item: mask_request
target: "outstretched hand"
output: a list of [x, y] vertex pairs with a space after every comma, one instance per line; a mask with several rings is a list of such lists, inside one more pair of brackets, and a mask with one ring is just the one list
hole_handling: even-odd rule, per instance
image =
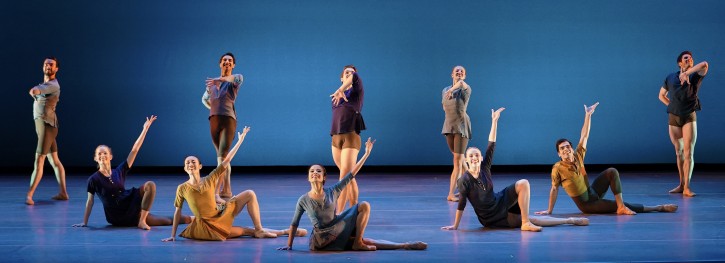
[[339, 100], [343, 99], [346, 103], [348, 100], [344, 92], [338, 89], [335, 93], [331, 94], [330, 97], [332, 97], [333, 106], [338, 106], [341, 101]]
[[456, 230], [458, 229], [454, 227], [456, 226], [450, 225], [452, 226], [446, 226], [440, 228], [443, 230]]
[[238, 135], [240, 139], [244, 138], [249, 131], [250, 129], [250, 127], [246, 126], [242, 129], [244, 130], [240, 133], [238, 131]]
[[171, 242], [175, 241], [175, 237], [172, 236], [172, 237], [162, 239], [163, 242], [167, 242], [171, 241]]
[[207, 78], [205, 82], [206, 82], [206, 87], [209, 88], [213, 86], [219, 87], [221, 83], [221, 82], [220, 78]]
[[146, 118], [146, 121], [143, 126], [144, 129], [148, 129], [151, 125], [157, 118], [158, 117], [154, 115], [150, 115], [152, 116]]
[[597, 102], [591, 106], [588, 106], [584, 105], [585, 113], [590, 114], [594, 113], [594, 112], [596, 108], [599, 104], [599, 102]]
[[370, 154], [373, 148], [373, 146], [376, 140], [371, 139], [371, 137], [369, 137], [366, 142], [365, 145], [365, 154]]
[[491, 109], [491, 114], [492, 120], [497, 121], [499, 119], [500, 115], [500, 114], [505, 108], [503, 107], [501, 107], [496, 110]]

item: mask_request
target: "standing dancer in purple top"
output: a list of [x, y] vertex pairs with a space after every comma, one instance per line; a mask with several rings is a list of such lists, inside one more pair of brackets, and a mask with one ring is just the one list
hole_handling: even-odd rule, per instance
[[682, 51], [676, 60], [680, 68], [678, 72], [671, 73], [665, 80], [659, 92], [659, 98], [667, 107], [670, 138], [676, 152], [676, 160], [680, 180], [679, 185], [670, 191], [670, 193], [681, 193], [685, 196], [690, 197], [697, 195], [690, 189], [690, 181], [694, 165], [694, 151], [697, 135], [696, 111], [700, 110], [700, 106], [699, 99], [697, 94], [701, 85], [703, 79], [708, 71], [709, 64], [705, 61], [694, 65], [694, 60], [690, 51]]
[[55, 200], [68, 200], [68, 195], [66, 189], [65, 171], [63, 166], [58, 157], [58, 149], [56, 141], [56, 137], [58, 133], [58, 122], [55, 109], [59, 99], [60, 89], [56, 76], [58, 69], [58, 60], [54, 57], [47, 57], [43, 62], [44, 82], [30, 89], [29, 94], [34, 100], [33, 111], [33, 116], [38, 140], [35, 157], [34, 169], [31, 175], [30, 186], [26, 196], [26, 205], [34, 205], [33, 196], [36, 189], [43, 175], [43, 171], [46, 157], [49, 158], [59, 184], [59, 193], [51, 198]]
[[[243, 80], [242, 74], [232, 74], [235, 64], [235, 59], [233, 53], [226, 53], [220, 57], [219, 65], [221, 72], [221, 76], [214, 78], [207, 78], [206, 83], [206, 90], [202, 98], [202, 103], [210, 110], [209, 119], [211, 136], [217, 155], [217, 163], [221, 164], [231, 148], [235, 133], [237, 124], [235, 106], [235, 100]], [[232, 193], [230, 183], [231, 165], [226, 168], [226, 174], [220, 182], [216, 194], [217, 203], [225, 203], [225, 198], [228, 199], [232, 197]]]
[[[342, 84], [332, 95], [332, 112], [333, 112], [331, 129], [332, 143], [331, 149], [334, 161], [340, 172], [340, 181], [346, 175], [351, 172], [356, 163], [356, 160], [361, 147], [360, 131], [366, 129], [361, 112], [363, 106], [364, 92], [362, 81], [358, 75], [355, 66], [346, 64], [340, 77]], [[358, 200], [358, 187], [355, 179], [353, 178], [347, 187], [343, 189], [338, 200], [336, 211], [343, 211], [346, 203], [349, 202], [351, 207], [357, 204]]]

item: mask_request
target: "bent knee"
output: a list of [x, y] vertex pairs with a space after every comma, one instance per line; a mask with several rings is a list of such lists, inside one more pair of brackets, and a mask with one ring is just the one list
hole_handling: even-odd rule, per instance
[[614, 176], [619, 177], [619, 173], [617, 169], [612, 167], [611, 167], [607, 169], [606, 168], [605, 173], [606, 173], [612, 176]]
[[518, 189], [524, 188], [526, 189], [530, 188], [530, 184], [528, 180], [526, 179], [521, 179], [517, 181], [515, 185]]
[[239, 195], [245, 198], [255, 199], [257, 198], [256, 193], [252, 190], [245, 190]]
[[370, 206], [369, 202], [365, 201], [358, 203], [358, 212], [366, 212], [370, 211], [371, 206]]
[[156, 184], [152, 181], [147, 181], [143, 186], [145, 190], [148, 190], [155, 191], [156, 187]]

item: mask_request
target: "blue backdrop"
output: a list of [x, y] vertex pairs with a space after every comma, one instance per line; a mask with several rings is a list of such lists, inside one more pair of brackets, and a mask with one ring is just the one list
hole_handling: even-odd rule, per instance
[[332, 164], [329, 132], [331, 113], [328, 95], [339, 86], [339, 74], [344, 64], [355, 64], [366, 87], [366, 98], [363, 113], [368, 129], [361, 135], [378, 139], [369, 165], [446, 165], [452, 160], [440, 131], [443, 120], [440, 90], [450, 84], [451, 67], [465, 65], [473, 92], [468, 110], [473, 126], [472, 146], [485, 146], [490, 124], [490, 108], [506, 107], [500, 121], [495, 164], [550, 164], [556, 161], [553, 142], [562, 136], [577, 142], [584, 116], [583, 105], [601, 102], [593, 118], [587, 163], [674, 163], [674, 150], [668, 138], [665, 107], [656, 97], [666, 75], [677, 70], [675, 59], [681, 50], [692, 50], [696, 61], [706, 60], [712, 65], [699, 93], [704, 110], [698, 113], [698, 142], [695, 154], [697, 163], [725, 163], [724, 107], [717, 99], [725, 97], [722, 49], [725, 45], [725, 1], [596, 1], [315, 1], [81, 1], [6, 1], [0, 4], [2, 97], [0, 105], [3, 118], [1, 166], [31, 166], [36, 142], [28, 89], [42, 81], [41, 62], [47, 54], [60, 58], [59, 81], [63, 90], [58, 108], [60, 157], [66, 166], [92, 166], [93, 147], [101, 143], [113, 147], [117, 162], [126, 157], [148, 114], [158, 115], [136, 162], [147, 166], [182, 165], [185, 155], [197, 155], [208, 164], [216, 161], [207, 123], [208, 110], [200, 103], [205, 78], [219, 75], [218, 58], [230, 50], [238, 57], [235, 72], [246, 76], [237, 101], [239, 128], [248, 125], [253, 127], [234, 165], [304, 165], [312, 163]]

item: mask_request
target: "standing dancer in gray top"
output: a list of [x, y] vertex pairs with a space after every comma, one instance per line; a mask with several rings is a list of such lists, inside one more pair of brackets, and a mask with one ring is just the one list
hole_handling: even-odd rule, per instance
[[464, 67], [460, 66], [455, 66], [452, 71], [451, 76], [453, 82], [451, 86], [444, 88], [442, 92], [442, 104], [445, 115], [445, 119], [441, 133], [445, 136], [449, 149], [453, 156], [453, 169], [450, 179], [449, 192], [447, 198], [448, 201], [457, 202], [458, 198], [454, 194], [457, 180], [464, 170], [463, 166], [464, 162], [464, 154], [471, 136], [471, 126], [470, 119], [466, 112], [471, 92], [470, 86], [464, 81], [466, 77], [466, 71]]
[[[219, 65], [221, 72], [220, 77], [206, 79], [206, 90], [203, 95], [202, 102], [210, 111], [209, 117], [211, 137], [217, 153], [217, 163], [221, 164], [224, 159], [227, 155], [232, 145], [236, 129], [237, 119], [236, 121], [235, 100], [243, 80], [242, 74], [232, 74], [235, 64], [235, 59], [233, 53], [226, 53], [220, 57]], [[232, 193], [230, 183], [231, 165], [226, 166], [226, 174], [220, 182], [216, 193], [216, 199], [218, 203], [224, 203], [224, 198], [232, 198]]]
[[68, 200], [68, 195], [66, 189], [65, 171], [63, 166], [59, 159], [56, 138], [58, 131], [58, 122], [55, 110], [57, 104], [59, 100], [60, 88], [56, 76], [58, 69], [58, 60], [54, 57], [47, 57], [43, 62], [44, 82], [30, 89], [29, 94], [34, 100], [33, 111], [36, 132], [38, 137], [33, 173], [31, 174], [30, 187], [27, 193], [26, 200], [26, 205], [34, 205], [33, 196], [36, 189], [42, 177], [46, 157], [49, 158], [59, 184], [59, 193], [51, 198], [55, 200]]

